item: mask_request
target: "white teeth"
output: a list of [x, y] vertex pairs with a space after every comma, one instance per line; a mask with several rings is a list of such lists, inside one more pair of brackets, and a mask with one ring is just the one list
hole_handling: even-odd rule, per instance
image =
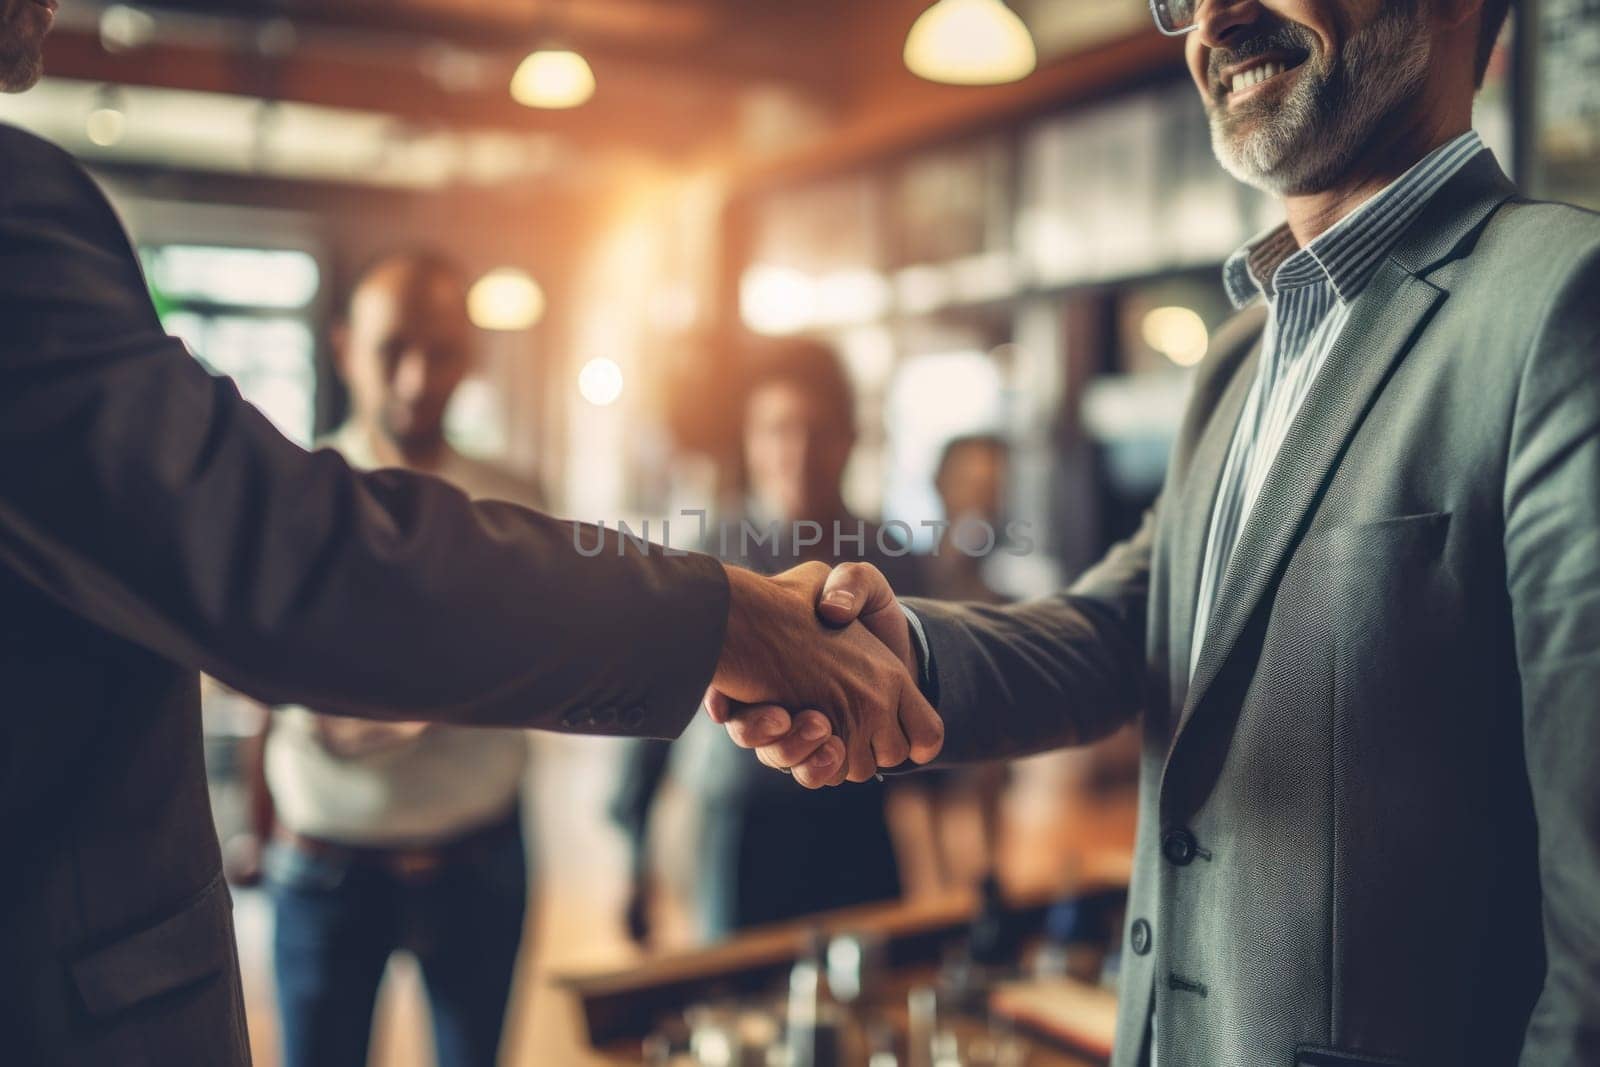
[[1269, 62], [1234, 75], [1232, 81], [1232, 91], [1237, 92], [1253, 86], [1284, 72], [1285, 68], [1284, 64], [1276, 62]]

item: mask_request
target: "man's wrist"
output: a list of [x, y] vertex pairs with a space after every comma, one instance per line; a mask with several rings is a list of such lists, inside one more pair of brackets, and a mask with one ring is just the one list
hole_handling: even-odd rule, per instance
[[753, 591], [749, 583], [759, 580], [754, 573], [722, 561], [722, 566], [728, 586], [727, 613], [723, 642], [716, 664], [714, 678], [721, 675], [730, 665], [730, 661], [737, 657], [737, 649], [743, 636], [742, 629], [746, 623]]

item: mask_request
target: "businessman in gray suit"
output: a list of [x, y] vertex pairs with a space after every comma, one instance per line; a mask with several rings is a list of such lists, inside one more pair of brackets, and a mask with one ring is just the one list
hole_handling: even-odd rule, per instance
[[[1218, 157], [1232, 174], [1281, 196], [1288, 220], [1228, 261], [1226, 287], [1244, 311], [1218, 338], [1198, 375], [1160, 498], [1137, 533], [1062, 594], [1009, 609], [908, 601], [902, 612], [880, 576], [857, 564], [834, 573], [820, 607], [833, 620], [862, 616], [917, 672], [947, 727], [944, 760], [1012, 756], [1094, 740], [1142, 712], [1141, 814], [1127, 920], [1116, 1066], [1347, 1065], [1581, 1067], [1600, 1063], [1600, 217], [1522, 198], [1469, 128], [1472, 99], [1508, 5], [1487, 0], [1156, 0], [1161, 28], [1188, 36], [1188, 65], [1208, 108]], [[760, 752], [810, 786], [832, 781], [797, 734]]]

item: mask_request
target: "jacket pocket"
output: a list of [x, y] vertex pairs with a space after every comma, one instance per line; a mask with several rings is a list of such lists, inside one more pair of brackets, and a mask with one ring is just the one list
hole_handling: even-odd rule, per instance
[[1301, 1045], [1296, 1050], [1295, 1067], [1405, 1067], [1403, 1061], [1389, 1058], [1333, 1049]]
[[1376, 555], [1393, 556], [1405, 561], [1436, 556], [1441, 548], [1450, 525], [1452, 512], [1443, 511], [1410, 514], [1329, 527], [1308, 535], [1306, 544], [1312, 548], [1337, 553], [1349, 553], [1365, 557]]
[[154, 997], [188, 986], [214, 975], [230, 963], [232, 950], [231, 898], [220, 872], [201, 892], [173, 914], [151, 926], [132, 932], [78, 957], [69, 968], [84, 1006], [94, 1017], [108, 1017]]

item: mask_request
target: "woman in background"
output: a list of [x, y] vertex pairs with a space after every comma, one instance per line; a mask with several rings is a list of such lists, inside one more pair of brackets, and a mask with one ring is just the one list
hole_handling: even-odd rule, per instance
[[[881, 782], [849, 784], [834, 790], [809, 791], [761, 764], [705, 716], [697, 716], [677, 742], [635, 742], [626, 760], [612, 815], [630, 836], [635, 883], [628, 910], [629, 931], [639, 942], [648, 939], [650, 900], [647, 866], [650, 814], [664, 779], [669, 776], [692, 796], [699, 839], [696, 899], [703, 936], [712, 941], [748, 927], [900, 896], [901, 878], [885, 815], [885, 789]], [[896, 590], [921, 590], [921, 563], [884, 530], [851, 514], [842, 497], [843, 476], [855, 442], [855, 396], [834, 351], [807, 341], [778, 346], [755, 361], [745, 388], [742, 435], [745, 496], [742, 515], [712, 525], [702, 550], [762, 573], [777, 573], [811, 559], [831, 564], [857, 559], [872, 563], [888, 575]]]

